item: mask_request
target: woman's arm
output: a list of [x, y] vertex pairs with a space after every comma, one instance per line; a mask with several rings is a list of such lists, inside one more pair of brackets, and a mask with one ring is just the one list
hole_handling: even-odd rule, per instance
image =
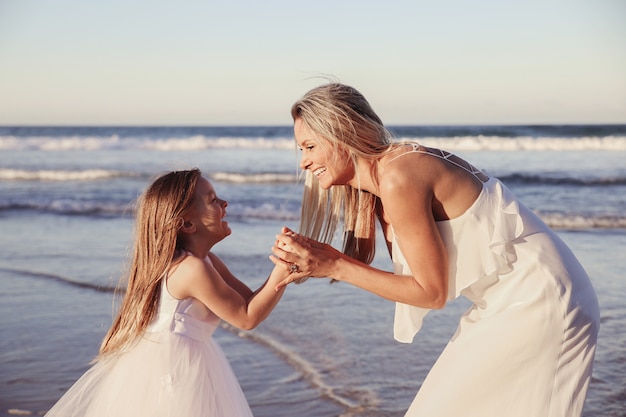
[[441, 308], [446, 304], [448, 289], [448, 262], [447, 251], [436, 224], [433, 212], [435, 197], [434, 190], [442, 176], [442, 172], [409, 169], [403, 162], [409, 162], [408, 157], [406, 161], [398, 160], [397, 164], [387, 168], [385, 177], [381, 180], [379, 192], [384, 212], [384, 221], [388, 223], [386, 240], [398, 245], [412, 273], [415, 288], [408, 289], [410, 297], [415, 297], [415, 302], [409, 304], [429, 308]]
[[[278, 239], [280, 243], [273, 248], [273, 253], [284, 261], [297, 264], [301, 272], [290, 275], [288, 279], [282, 282], [281, 286], [305, 276], [318, 277], [328, 277], [346, 282], [390, 300], [426, 308], [441, 308], [446, 304], [448, 288], [448, 269], [447, 252], [434, 220], [433, 211], [434, 186], [439, 177], [438, 173], [427, 174], [422, 171], [419, 176], [412, 170], [399, 164], [385, 172], [385, 178], [381, 179], [378, 193], [382, 203], [381, 218], [386, 234], [394, 233], [401, 250], [408, 263], [413, 275], [398, 275], [377, 269], [348, 257], [330, 246], [303, 237], [293, 236], [289, 233], [279, 235]], [[388, 243], [392, 239], [387, 235]], [[286, 244], [286, 250], [280, 247]]]
[[292, 274], [278, 284], [277, 289], [283, 288], [288, 284], [298, 279], [306, 277], [333, 278], [337, 280], [349, 283], [386, 299], [426, 308], [441, 308], [445, 303], [445, 295], [442, 301], [435, 301], [431, 295], [421, 287], [413, 276], [399, 275], [378, 269], [349, 257], [329, 245], [308, 239], [304, 242], [301, 237], [282, 234], [277, 239], [283, 244], [288, 246], [289, 252], [274, 245], [273, 252], [277, 258], [281, 258], [280, 262], [296, 263], [300, 271]]

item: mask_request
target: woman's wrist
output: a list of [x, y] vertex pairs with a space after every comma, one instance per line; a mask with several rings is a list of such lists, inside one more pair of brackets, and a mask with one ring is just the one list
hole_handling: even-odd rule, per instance
[[347, 256], [341, 253], [339, 253], [336, 259], [333, 260], [331, 266], [329, 276], [339, 281], [345, 281], [349, 275], [349, 270], [351, 266], [351, 263]]

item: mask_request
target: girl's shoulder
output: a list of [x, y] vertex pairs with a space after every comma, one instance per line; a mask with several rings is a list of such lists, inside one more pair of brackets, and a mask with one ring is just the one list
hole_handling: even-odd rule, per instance
[[186, 252], [176, 264], [175, 264], [170, 271], [171, 275], [177, 271], [184, 273], [191, 273], [195, 275], [203, 271], [205, 271], [209, 268], [214, 267], [214, 265], [210, 254], [203, 258], [195, 255], [190, 252]]
[[205, 280], [211, 276], [209, 271], [212, 266], [211, 260], [207, 257], [203, 259], [187, 252], [178, 259], [176, 263], [171, 266], [167, 275], [167, 285], [170, 292], [173, 296], [180, 299], [189, 297], [190, 292], [190, 288], [198, 284], [199, 280]]

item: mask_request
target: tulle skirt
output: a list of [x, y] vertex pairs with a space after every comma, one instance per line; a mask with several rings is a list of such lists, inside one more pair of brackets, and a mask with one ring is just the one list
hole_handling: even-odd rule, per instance
[[251, 417], [252, 413], [229, 363], [219, 345], [211, 338], [201, 342], [175, 333], [164, 332], [160, 333], [149, 333], [143, 337], [129, 350], [119, 355], [98, 362], [83, 375], [65, 394], [45, 416], [51, 417], [211, 417]]

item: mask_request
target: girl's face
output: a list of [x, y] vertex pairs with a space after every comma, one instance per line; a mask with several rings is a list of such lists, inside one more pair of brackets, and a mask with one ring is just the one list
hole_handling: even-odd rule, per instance
[[297, 118], [294, 123], [294, 135], [298, 146], [302, 153], [300, 164], [301, 170], [309, 170], [315, 175], [319, 182], [320, 188], [327, 189], [334, 185], [344, 185], [354, 178], [354, 168], [347, 152], [340, 148], [336, 151], [331, 143], [308, 128], [301, 118]]
[[224, 219], [226, 212], [227, 201], [218, 198], [212, 185], [205, 177], [200, 177], [196, 185], [194, 201], [194, 208], [189, 219], [196, 227], [196, 232], [207, 238], [212, 244], [220, 241], [232, 233], [228, 224]]

